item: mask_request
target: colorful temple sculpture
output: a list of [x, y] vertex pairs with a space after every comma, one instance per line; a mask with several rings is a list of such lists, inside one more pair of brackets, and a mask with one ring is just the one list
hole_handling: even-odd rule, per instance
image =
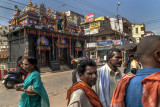
[[79, 14], [72, 11], [64, 12], [55, 11], [51, 11], [49, 7], [47, 11], [44, 4], [41, 4], [38, 8], [37, 4], [33, 5], [33, 4], [30, 0], [30, 4], [23, 9], [21, 11], [16, 5], [15, 8], [14, 14], [9, 23], [10, 32], [4, 35], [8, 37], [9, 43], [9, 67], [15, 67], [14, 63], [16, 63], [16, 59], [20, 56], [22, 56], [25, 58], [28, 56], [32, 56], [37, 58], [40, 67], [51, 67], [53, 71], [59, 69], [60, 64], [64, 64], [69, 65], [71, 61], [71, 56], [75, 57], [81, 57], [85, 56], [84, 45], [85, 47], [85, 42], [87, 38], [88, 37], [82, 34], [84, 34], [82, 28], [80, 24], [84, 16]]

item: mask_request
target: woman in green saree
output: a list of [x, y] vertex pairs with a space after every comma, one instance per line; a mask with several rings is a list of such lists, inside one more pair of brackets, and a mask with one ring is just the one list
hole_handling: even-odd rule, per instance
[[18, 86], [16, 86], [16, 90], [19, 91], [23, 91], [22, 93], [20, 102], [19, 107], [49, 107], [50, 105], [49, 106], [49, 101], [47, 93], [45, 89], [41, 80], [40, 73], [39, 74], [38, 70], [36, 66], [37, 65], [37, 61], [36, 59], [32, 57], [28, 57], [28, 59], [27, 57], [24, 63], [24, 69], [29, 73], [27, 77], [24, 82], [23, 88], [22, 88]]

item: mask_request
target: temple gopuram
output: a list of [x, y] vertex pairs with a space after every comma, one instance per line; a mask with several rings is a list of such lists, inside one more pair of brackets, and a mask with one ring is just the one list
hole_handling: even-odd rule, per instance
[[49, 7], [48, 10], [47, 10], [44, 4], [40, 4], [38, 8], [37, 4], [33, 4], [31, 0], [30, 0], [30, 4], [23, 9], [21, 11], [16, 5], [15, 8], [14, 14], [9, 23], [10, 32], [3, 35], [8, 37], [9, 51], [9, 59], [8, 64], [9, 68], [15, 67], [15, 65], [16, 61], [19, 56], [23, 56], [25, 60], [26, 56], [31, 56], [37, 58], [39, 66], [42, 67], [49, 67], [53, 70], [57, 70], [60, 69], [60, 65], [70, 65], [71, 59], [71, 57], [78, 58], [76, 57], [81, 57], [85, 56], [85, 50], [84, 52], [85, 42], [88, 36], [83, 35], [83, 31], [81, 26], [80, 24], [84, 16], [80, 14], [76, 13], [72, 11], [64, 12], [55, 11], [51, 11]]

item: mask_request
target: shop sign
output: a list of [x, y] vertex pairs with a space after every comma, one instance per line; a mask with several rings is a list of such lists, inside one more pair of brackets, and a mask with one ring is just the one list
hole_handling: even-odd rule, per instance
[[121, 40], [122, 44], [129, 44], [129, 41], [127, 40], [122, 40], [122, 42]]
[[94, 21], [94, 13], [93, 13], [86, 15], [86, 22], [90, 22]]
[[90, 23], [90, 30], [95, 29], [100, 29], [100, 22], [97, 21], [95, 22]]
[[89, 35], [90, 33], [90, 29], [88, 28], [89, 29], [84, 29], [84, 33], [85, 35]]
[[96, 47], [96, 43], [87, 43], [87, 48]]
[[121, 44], [121, 40], [113, 40], [113, 44], [116, 45], [120, 45]]
[[99, 33], [99, 29], [92, 29], [94, 30], [90, 30], [90, 34], [95, 34]]
[[98, 46], [109, 45], [113, 44], [113, 42], [111, 41], [98, 41], [97, 44]]
[[102, 17], [96, 18], [95, 21], [100, 21], [100, 20], [104, 21], [105, 19], [105, 17], [103, 15]]

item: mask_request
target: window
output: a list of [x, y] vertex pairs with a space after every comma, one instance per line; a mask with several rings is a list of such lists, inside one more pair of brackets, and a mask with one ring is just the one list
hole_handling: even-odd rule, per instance
[[141, 27], [141, 31], [145, 31], [145, 28], [143, 27]]
[[136, 28], [136, 33], [138, 33], [138, 28]]
[[104, 41], [106, 40], [106, 37], [103, 37], [101, 38], [103, 42]]

